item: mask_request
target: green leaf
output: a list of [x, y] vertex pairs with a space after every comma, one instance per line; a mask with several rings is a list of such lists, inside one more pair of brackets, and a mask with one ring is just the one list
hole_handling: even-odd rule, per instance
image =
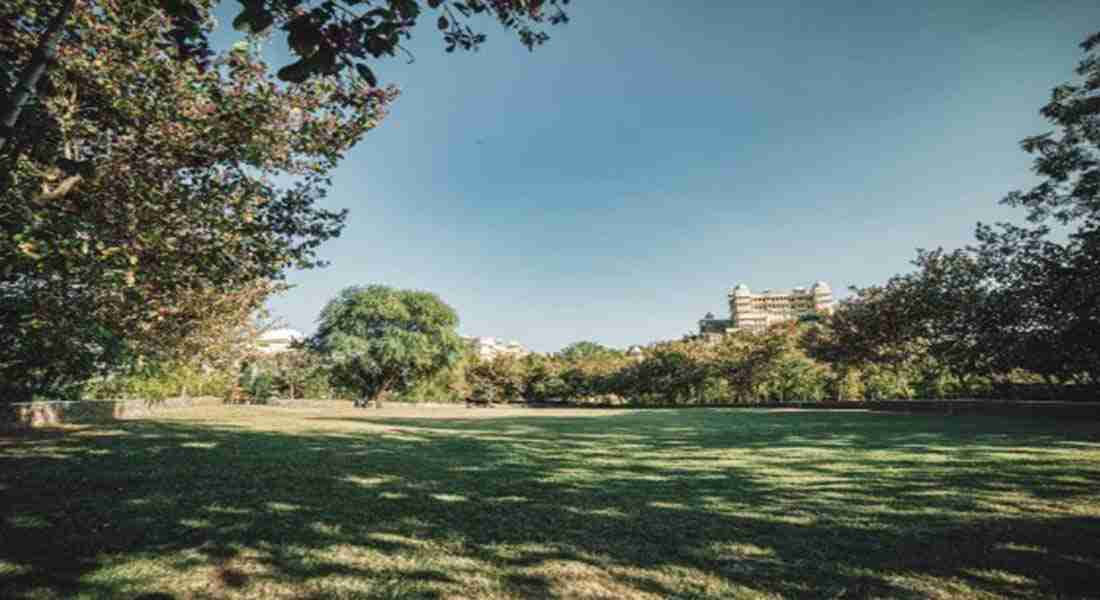
[[277, 77], [281, 80], [296, 83], [301, 83], [307, 80], [313, 72], [313, 67], [307, 57], [290, 64], [283, 67], [277, 72]]
[[321, 40], [321, 32], [319, 27], [312, 20], [308, 15], [304, 15], [291, 20], [286, 27], [288, 31], [288, 44], [293, 51], [300, 56], [305, 56], [314, 52]]
[[274, 17], [272, 13], [264, 9], [261, 3], [251, 1], [233, 21], [233, 26], [236, 30], [248, 33], [259, 33], [271, 27], [274, 23]]
[[358, 73], [371, 87], [377, 87], [378, 83], [377, 78], [369, 67], [362, 63], [358, 63], [355, 65]]

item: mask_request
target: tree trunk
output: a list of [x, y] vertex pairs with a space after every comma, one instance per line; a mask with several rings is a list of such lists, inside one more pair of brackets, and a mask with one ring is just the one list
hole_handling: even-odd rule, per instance
[[4, 148], [11, 137], [15, 126], [24, 106], [48, 67], [56, 58], [56, 52], [61, 36], [63, 26], [71, 14], [76, 0], [65, 0], [58, 12], [50, 21], [28, 63], [19, 75], [17, 82], [9, 97], [3, 102], [0, 117], [0, 151]]

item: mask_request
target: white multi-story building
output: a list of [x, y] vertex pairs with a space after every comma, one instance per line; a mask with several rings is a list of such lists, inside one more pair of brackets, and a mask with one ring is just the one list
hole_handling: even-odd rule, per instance
[[746, 331], [752, 333], [762, 333], [773, 324], [795, 320], [814, 315], [832, 314], [834, 305], [831, 287], [821, 280], [808, 287], [797, 287], [788, 291], [764, 290], [758, 293], [753, 293], [746, 284], [740, 284], [730, 290], [728, 295], [730, 315], [730, 319], [718, 319], [709, 313], [699, 324], [701, 335], [712, 337], [734, 331]]
[[492, 337], [473, 337], [471, 338], [464, 338], [471, 346], [478, 357], [482, 360], [492, 360], [498, 356], [507, 355], [514, 356], [520, 358], [532, 353], [517, 341], [505, 341]]
[[296, 330], [287, 328], [281, 328], [268, 331], [262, 334], [257, 341], [256, 345], [259, 352], [265, 354], [275, 354], [288, 351], [294, 343], [300, 341], [304, 338], [303, 334]]

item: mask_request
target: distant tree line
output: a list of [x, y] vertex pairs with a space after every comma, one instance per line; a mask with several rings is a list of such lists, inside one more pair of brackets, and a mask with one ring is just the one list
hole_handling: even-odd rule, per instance
[[1041, 112], [1055, 130], [1022, 140], [1022, 149], [1035, 156], [1033, 170], [1042, 180], [1032, 188], [1008, 193], [1002, 203], [1026, 210], [1027, 225], [978, 223], [974, 243], [958, 250], [918, 250], [914, 271], [896, 276], [881, 285], [853, 289], [853, 297], [842, 302], [833, 316], [816, 322], [778, 326], [759, 336], [736, 333], [715, 344], [694, 340], [655, 344], [635, 358], [610, 350], [561, 353], [552, 357], [504, 358], [473, 366], [467, 377], [477, 394], [502, 399], [592, 399], [618, 403], [673, 403], [752, 402], [964, 397], [1100, 398], [1100, 61], [1100, 32], [1081, 43], [1086, 55], [1075, 70], [1081, 80], [1057, 86]]
[[[682, 340], [657, 343], [631, 354], [604, 347], [598, 352], [575, 355], [567, 350], [554, 355], [505, 356], [469, 363], [464, 376], [469, 396], [496, 402], [562, 402], [610, 405], [697, 405], [942, 398], [998, 398], [1041, 381], [1035, 375], [1019, 371], [1002, 380], [980, 375], [960, 376], [918, 349], [899, 362], [849, 359], [839, 361], [829, 354], [836, 350], [827, 324], [793, 322], [774, 326], [762, 334], [734, 333], [715, 341], [689, 337]], [[1023, 387], [1013, 388], [1002, 384], [1009, 382]]]

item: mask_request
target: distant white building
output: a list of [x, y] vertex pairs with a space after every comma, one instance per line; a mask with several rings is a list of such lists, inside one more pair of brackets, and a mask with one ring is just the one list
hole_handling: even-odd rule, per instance
[[276, 354], [290, 350], [293, 343], [303, 340], [305, 336], [297, 330], [285, 328], [268, 331], [262, 334], [257, 341], [258, 351], [265, 354]]
[[797, 287], [788, 291], [764, 290], [758, 293], [753, 293], [746, 284], [740, 284], [730, 289], [728, 295], [730, 314], [730, 319], [719, 319], [709, 312], [699, 323], [700, 334], [707, 338], [718, 337], [732, 331], [744, 331], [754, 333], [762, 333], [775, 324], [799, 319], [814, 315], [829, 315], [835, 310], [831, 287], [825, 281], [818, 281], [809, 287]]
[[473, 349], [476, 355], [482, 360], [491, 360], [499, 356], [508, 355], [520, 358], [528, 355], [532, 352], [517, 341], [505, 341], [492, 337], [466, 337], [465, 340]]

